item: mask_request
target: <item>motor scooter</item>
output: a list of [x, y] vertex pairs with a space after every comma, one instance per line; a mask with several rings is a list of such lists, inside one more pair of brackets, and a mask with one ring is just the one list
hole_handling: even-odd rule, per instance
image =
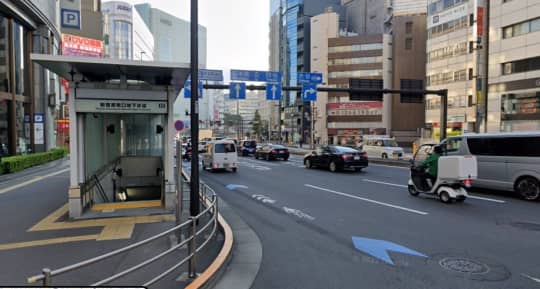
[[444, 203], [451, 203], [452, 201], [461, 202], [465, 201], [468, 196], [468, 190], [471, 186], [473, 180], [477, 178], [477, 164], [475, 156], [441, 156], [438, 161], [438, 174], [435, 182], [431, 184], [426, 177], [425, 169], [418, 168], [419, 164], [429, 156], [432, 152], [435, 144], [423, 144], [417, 151], [411, 161], [410, 178], [408, 182], [408, 191], [413, 196], [417, 196], [422, 193], [437, 196]]

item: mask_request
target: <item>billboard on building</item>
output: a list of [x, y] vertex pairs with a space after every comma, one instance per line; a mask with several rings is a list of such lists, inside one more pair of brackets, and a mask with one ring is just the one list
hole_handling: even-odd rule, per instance
[[468, 15], [469, 11], [468, 10], [468, 4], [466, 3], [446, 10], [438, 14], [428, 17], [427, 29], [428, 28], [429, 29], [435, 26], [456, 20]]
[[337, 116], [360, 115], [382, 115], [382, 102], [374, 101], [369, 102], [356, 102], [334, 103], [327, 103], [327, 112], [329, 116]]
[[67, 34], [62, 34], [62, 54], [69, 56], [76, 56], [99, 57], [103, 57], [104, 51], [103, 41], [99, 40], [83, 37]]

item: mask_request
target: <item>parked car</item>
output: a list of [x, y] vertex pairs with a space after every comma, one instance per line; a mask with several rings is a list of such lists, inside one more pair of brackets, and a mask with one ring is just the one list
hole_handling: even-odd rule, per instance
[[259, 147], [257, 149], [254, 154], [254, 157], [257, 159], [262, 158], [266, 160], [269, 160], [282, 159], [285, 161], [287, 161], [290, 155], [287, 147], [280, 145], [267, 144]]
[[191, 160], [192, 153], [191, 146], [187, 144], [183, 144], [182, 147], [182, 159], [185, 160]]
[[327, 168], [331, 171], [334, 172], [345, 169], [352, 169], [356, 171], [360, 171], [368, 166], [368, 157], [366, 153], [349, 147], [337, 146], [323, 146], [304, 156], [304, 164], [306, 168], [320, 167]]
[[387, 136], [365, 136], [362, 143], [363, 144], [359, 145], [363, 151], [365, 151], [370, 158], [380, 158], [385, 159], [389, 158], [396, 159], [400, 159], [404, 156], [404, 152], [403, 148], [399, 147], [395, 139]]
[[243, 156], [248, 156], [254, 154], [256, 149], [257, 143], [255, 140], [244, 140], [246, 141], [241, 141], [241, 143], [239, 153], [240, 154]]
[[206, 151], [203, 155], [202, 160], [202, 164], [203, 170], [209, 169], [213, 171], [217, 169], [226, 169], [230, 168], [233, 172], [237, 172], [238, 164], [238, 158], [236, 146], [234, 142], [229, 140], [222, 140], [218, 141], [212, 142], [206, 146], [207, 147]]
[[442, 142], [443, 147], [448, 155], [472, 155], [476, 156], [478, 165], [478, 178], [473, 182], [473, 186], [483, 188], [508, 191], [513, 191], [525, 200], [540, 200], [540, 132], [535, 132], [479, 134], [467, 134], [448, 138]]

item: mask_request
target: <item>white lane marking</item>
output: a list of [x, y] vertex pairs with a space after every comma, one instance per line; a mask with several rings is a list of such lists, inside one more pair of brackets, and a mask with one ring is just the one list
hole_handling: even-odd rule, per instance
[[239, 162], [240, 165], [250, 168], [262, 171], [267, 171], [272, 169], [269, 167], [261, 166], [253, 163], [247, 162], [243, 161], [245, 162]]
[[405, 185], [396, 184], [390, 183], [379, 181], [371, 180], [367, 179], [363, 179], [363, 181], [368, 182], [374, 183], [387, 185], [392, 186], [406, 188], [408, 187]]
[[385, 165], [379, 164], [369, 163], [369, 166], [384, 167], [394, 168], [397, 169], [409, 170], [411, 169], [407, 167], [393, 166], [389, 165]]
[[310, 220], [311, 221], [315, 220], [315, 217], [309, 215], [297, 209], [290, 208], [286, 207], [283, 207], [283, 209], [285, 212], [285, 213], [294, 215], [299, 218], [304, 219]]
[[469, 194], [469, 198], [474, 199], [488, 201], [498, 203], [506, 203], [506, 201], [502, 200], [487, 198], [483, 197], [475, 196]]
[[405, 211], [412, 213], [423, 215], [428, 215], [428, 213], [426, 212], [421, 211], [408, 208], [383, 202], [361, 197], [348, 194], [332, 190], [312, 185], [306, 184], [305, 185], [305, 186], [324, 191], [332, 193], [338, 195], [347, 197], [364, 201], [392, 208]]
[[5, 193], [16, 189], [22, 187], [26, 186], [44, 179], [61, 174], [70, 170], [71, 169], [67, 168], [53, 173], [42, 176], [35, 177], [32, 179], [28, 181], [11, 186], [0, 190], [0, 194], [4, 194]]
[[531, 280], [535, 282], [540, 283], [540, 278], [536, 278], [523, 273], [520, 275]]
[[253, 198], [257, 200], [262, 202], [263, 203], [268, 203], [272, 204], [276, 203], [276, 201], [264, 195], [258, 194], [253, 194], [252, 197]]
[[[474, 199], [492, 202], [499, 203], [506, 203], [506, 201], [497, 199], [488, 198], [476, 196], [469, 194], [469, 198]], [[405, 185], [390, 183], [379, 181], [371, 180], [367, 179], [363, 179], [363, 181], [368, 182], [374, 183], [381, 184], [398, 187], [405, 188], [407, 188], [407, 185]]]

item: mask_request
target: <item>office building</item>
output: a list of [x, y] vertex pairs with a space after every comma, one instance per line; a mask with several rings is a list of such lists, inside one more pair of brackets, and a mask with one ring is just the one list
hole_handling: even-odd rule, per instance
[[492, 1], [490, 2], [489, 21], [489, 90], [487, 106], [487, 128], [487, 132], [510, 131], [523, 131], [540, 130], [540, 2], [532, 0], [506, 1]]
[[[341, 9], [340, 0], [287, 0], [277, 1], [270, 2], [271, 8], [271, 39], [270, 58], [274, 61], [279, 58], [279, 69], [283, 74], [283, 85], [297, 85], [297, 72], [310, 72], [310, 40], [311, 36], [310, 29], [310, 18], [322, 13], [329, 8], [339, 13]], [[301, 102], [300, 93], [290, 92], [285, 94], [281, 103], [282, 111], [281, 118], [283, 123], [280, 129], [282, 138], [285, 142], [310, 143], [310, 126], [311, 110], [309, 102]], [[278, 31], [277, 25], [279, 25], [279, 46], [275, 41]]]
[[150, 61], [154, 59], [154, 38], [151, 32], [139, 14], [130, 3], [121, 1], [111, 1], [102, 3], [102, 9], [104, 25], [103, 26], [104, 31], [105, 57], [121, 59], [140, 60]]
[[[351, 20], [345, 21], [350, 30], [340, 27], [339, 15], [330, 11], [312, 18], [311, 25], [311, 63], [312, 71], [322, 72], [329, 86], [346, 88], [364, 79], [378, 80], [384, 88], [402, 89], [422, 89], [425, 72], [425, 9], [419, 11], [409, 8], [395, 11], [391, 5], [385, 6], [377, 2], [365, 0], [345, 2], [347, 17], [378, 20], [350, 24]], [[381, 98], [365, 99], [361, 101], [351, 100], [348, 93], [332, 92], [318, 94], [314, 112], [315, 142], [320, 143], [353, 145], [365, 134], [386, 134], [395, 136], [398, 142], [408, 145], [419, 136], [419, 129], [424, 123], [424, 106], [422, 98], [396, 95], [385, 95]], [[359, 7], [369, 8], [357, 12]]]
[[[72, 27], [61, 27], [61, 33], [98, 40], [103, 40], [103, 19], [101, 11], [101, 0], [80, 0], [81, 22], [81, 29], [77, 29]], [[62, 0], [61, 3], [65, 1], [70, 1], [68, 0]]]
[[[447, 135], [451, 136], [465, 132], [484, 131], [485, 107], [486, 83], [485, 78], [487, 61], [486, 24], [486, 12], [485, 1], [481, 0], [476, 1], [462, 0], [449, 1], [445, 0], [429, 0], [428, 5], [427, 32], [427, 58], [426, 75], [427, 89], [433, 90], [448, 89], [448, 128]], [[438, 139], [440, 134], [440, 96], [428, 96], [426, 104], [426, 128], [433, 138]], [[522, 1], [512, 1], [512, 6]]]
[[[154, 37], [154, 58], [156, 61], [190, 63], [190, 22], [179, 18], [159, 9], [153, 7], [148, 3], [133, 5]], [[205, 127], [209, 126], [213, 117], [212, 100], [213, 91], [204, 91], [204, 97], [199, 103], [199, 118], [203, 121], [200, 125]], [[199, 24], [199, 64], [201, 68], [205, 68], [207, 63], [207, 28]], [[174, 103], [175, 115], [179, 115], [184, 120], [189, 122], [189, 115], [185, 115], [185, 111], [190, 111], [190, 100], [183, 97], [183, 92]]]

